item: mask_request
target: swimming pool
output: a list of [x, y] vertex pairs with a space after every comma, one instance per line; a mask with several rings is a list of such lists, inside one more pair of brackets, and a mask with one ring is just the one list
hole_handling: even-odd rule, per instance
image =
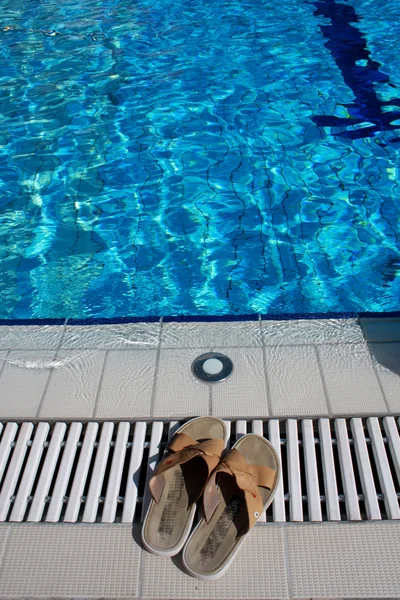
[[204, 315], [347, 311], [388, 311], [399, 309], [400, 123], [400, 31], [395, 0], [308, 1], [225, 0], [112, 0], [30, 0], [1, 0], [0, 85], [0, 318], [76, 318], [166, 315]]

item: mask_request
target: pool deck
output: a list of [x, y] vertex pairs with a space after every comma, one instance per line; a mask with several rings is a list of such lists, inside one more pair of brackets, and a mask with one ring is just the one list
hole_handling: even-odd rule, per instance
[[[90, 326], [1, 326], [0, 331], [0, 419], [9, 420], [182, 418], [211, 413], [226, 418], [346, 416], [400, 414], [400, 319], [339, 319], [333, 320], [265, 321], [222, 323], [161, 323]], [[210, 599], [400, 598], [400, 521], [366, 522], [357, 523], [270, 523], [257, 525], [227, 576], [214, 583], [199, 582], [183, 573], [177, 560], [157, 558], [140, 549], [140, 527], [120, 524], [0, 524], [0, 598], [149, 599]], [[196, 381], [189, 367], [196, 356], [211, 350], [225, 353], [234, 361], [234, 372], [227, 381], [211, 385]]]
[[[223, 417], [312, 416], [329, 416], [375, 414], [400, 414], [400, 319], [364, 319], [360, 326], [356, 319], [268, 321], [215, 323], [162, 323], [86, 326], [0, 326], [0, 417], [8, 419], [90, 419], [175, 418], [211, 414]], [[195, 379], [190, 368], [195, 357], [207, 351], [219, 351], [233, 359], [234, 369], [230, 379], [210, 386]]]

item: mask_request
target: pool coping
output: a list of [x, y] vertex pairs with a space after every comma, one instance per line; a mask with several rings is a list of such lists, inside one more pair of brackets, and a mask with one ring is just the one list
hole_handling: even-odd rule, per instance
[[[393, 318], [391, 313], [382, 320], [372, 313], [371, 318], [282, 320], [264, 319], [229, 322], [214, 318], [214, 322], [163, 322], [129, 322], [128, 318], [119, 321], [82, 325], [78, 321], [61, 320], [61, 324], [23, 325], [20, 320], [0, 328], [0, 413], [2, 418], [94, 418], [183, 418], [201, 414], [213, 414], [223, 417], [309, 417], [375, 414], [400, 414], [400, 318]], [[191, 374], [191, 365], [195, 358], [211, 350], [227, 355], [235, 364], [233, 376], [215, 386], [196, 380]], [[241, 404], [244, 395], [249, 400]]]

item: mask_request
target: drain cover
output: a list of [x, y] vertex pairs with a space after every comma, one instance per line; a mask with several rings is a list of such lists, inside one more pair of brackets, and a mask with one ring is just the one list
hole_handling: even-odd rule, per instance
[[[183, 421], [133, 421], [104, 422], [88, 421], [58, 422], [0, 422], [0, 528], [3, 522], [89, 523], [138, 523], [144, 519], [151, 497], [148, 482], [169, 441]], [[272, 504], [260, 518], [260, 522], [343, 522], [395, 520], [400, 524], [400, 419], [390, 416], [379, 418], [374, 416], [366, 418], [272, 419], [224, 419], [229, 434], [228, 449], [247, 432], [263, 436], [272, 443], [282, 464], [282, 476]]]
[[211, 353], [206, 353], [196, 358], [192, 364], [192, 371], [197, 378], [207, 382], [218, 382], [226, 379], [232, 372], [233, 368], [233, 364], [230, 358], [225, 355], [219, 353], [209, 352]]

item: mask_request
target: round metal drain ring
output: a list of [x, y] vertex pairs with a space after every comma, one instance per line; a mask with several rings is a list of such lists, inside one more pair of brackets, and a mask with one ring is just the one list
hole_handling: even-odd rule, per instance
[[222, 354], [214, 352], [210, 352], [199, 356], [192, 362], [192, 371], [195, 376], [201, 380], [207, 382], [219, 382], [224, 380], [230, 376], [233, 370], [233, 364], [230, 358]]

